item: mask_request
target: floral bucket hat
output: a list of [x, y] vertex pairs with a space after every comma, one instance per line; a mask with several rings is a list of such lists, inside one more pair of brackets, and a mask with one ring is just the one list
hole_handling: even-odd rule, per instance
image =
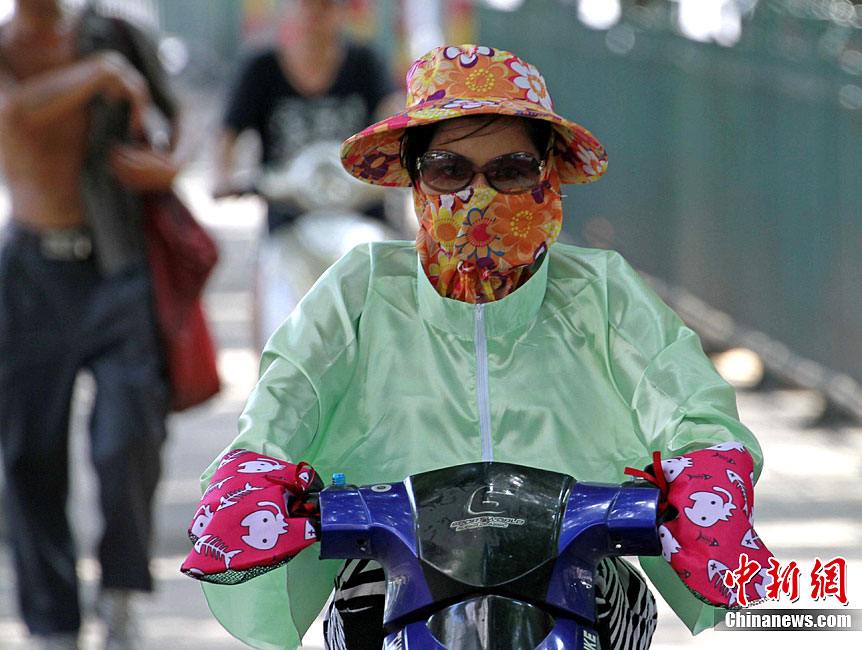
[[600, 177], [606, 170], [607, 157], [603, 147], [587, 129], [554, 113], [544, 79], [535, 67], [509, 52], [475, 45], [437, 47], [415, 62], [407, 74], [407, 109], [369, 127], [345, 141], [341, 149], [342, 163], [349, 173], [361, 180], [377, 185], [406, 187], [411, 184], [408, 172], [402, 167], [400, 158], [401, 138], [406, 128], [458, 117], [480, 114], [502, 114], [551, 121], [556, 133], [553, 154], [561, 183], [574, 184], [590, 183]]

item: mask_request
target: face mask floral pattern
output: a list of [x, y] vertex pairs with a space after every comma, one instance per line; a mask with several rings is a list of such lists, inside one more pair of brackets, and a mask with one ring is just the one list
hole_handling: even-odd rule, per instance
[[418, 187], [414, 188], [414, 202], [420, 226], [415, 245], [427, 276], [440, 295], [469, 303], [490, 302], [502, 298], [525, 282], [529, 276], [529, 269], [559, 236], [562, 220], [562, 207], [558, 176], [552, 163], [548, 168], [541, 183], [531, 191], [519, 194], [503, 194], [483, 185], [473, 186], [454, 194], [424, 194]]

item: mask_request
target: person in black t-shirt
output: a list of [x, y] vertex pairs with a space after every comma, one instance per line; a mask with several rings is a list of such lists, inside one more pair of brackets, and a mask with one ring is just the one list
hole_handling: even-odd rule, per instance
[[[219, 148], [215, 196], [233, 193], [231, 178], [235, 145], [239, 134], [248, 129], [256, 131], [262, 140], [262, 165], [280, 168], [307, 145], [322, 140], [343, 140], [373, 121], [377, 108], [391, 92], [390, 79], [384, 66], [370, 48], [346, 42], [341, 36], [341, 27], [346, 16], [346, 3], [335, 0], [287, 0], [278, 46], [253, 53], [242, 65], [230, 89]], [[270, 233], [298, 216], [298, 211], [282, 204], [269, 203], [268, 208], [268, 228]], [[382, 208], [377, 208], [371, 214], [382, 217]]]

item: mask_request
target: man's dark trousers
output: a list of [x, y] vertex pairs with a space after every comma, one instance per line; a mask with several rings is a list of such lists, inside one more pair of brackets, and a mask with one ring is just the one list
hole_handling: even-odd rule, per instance
[[146, 271], [138, 268], [109, 278], [100, 276], [94, 258], [63, 260], [47, 258], [40, 238], [13, 224], [0, 238], [0, 441], [6, 485], [4, 504], [17, 574], [21, 611], [32, 634], [73, 631], [81, 627], [74, 545], [67, 516], [70, 402], [76, 376], [82, 368], [92, 372], [97, 389], [90, 421], [91, 454], [98, 478], [105, 530], [98, 549], [103, 587], [151, 591], [152, 579], [148, 569], [153, 496], [160, 472], [160, 449], [165, 437], [167, 394], [155, 332], [150, 285]]

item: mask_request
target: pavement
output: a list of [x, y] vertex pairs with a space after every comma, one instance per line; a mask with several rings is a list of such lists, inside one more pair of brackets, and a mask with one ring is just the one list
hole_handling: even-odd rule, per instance
[[[223, 257], [207, 289], [206, 304], [219, 346], [219, 363], [225, 386], [221, 394], [205, 405], [171, 417], [171, 435], [164, 451], [164, 477], [157, 494], [155, 551], [152, 566], [158, 589], [137, 602], [142, 643], [139, 650], [235, 650], [248, 647], [229, 636], [210, 614], [197, 582], [181, 575], [178, 569], [190, 546], [185, 531], [199, 499], [198, 475], [235, 435], [237, 418], [256, 376], [257, 352], [251, 347], [251, 275], [262, 212], [256, 198], [245, 198], [213, 204], [201, 189], [190, 183], [186, 192], [198, 215], [217, 237]], [[773, 605], [789, 608], [841, 608], [834, 598], [813, 602], [808, 592], [808, 574], [817, 556], [825, 561], [839, 556], [847, 559], [849, 607], [862, 614], [862, 432], [860, 424], [816, 421], [823, 404], [817, 395], [806, 391], [779, 389], [738, 392], [741, 419], [759, 436], [767, 463], [757, 489], [756, 530], [783, 564], [795, 560], [802, 571], [802, 596], [797, 603], [778, 602]], [[99, 523], [94, 479], [87, 460], [88, 446], [84, 425], [92, 393], [92, 382], [84, 375], [77, 385], [72, 432], [73, 477], [70, 508], [81, 558], [78, 568], [84, 594], [83, 650], [98, 649], [104, 632], [92, 612], [99, 570], [93, 555]], [[658, 628], [652, 648], [667, 650], [684, 647], [705, 650], [783, 647], [790, 650], [822, 646], [842, 650], [862, 647], [862, 631], [754, 632], [707, 631], [693, 638], [660, 600]], [[13, 577], [8, 550], [0, 537], [0, 649], [25, 650], [29, 647], [25, 627], [17, 620]], [[322, 649], [320, 626], [315, 624], [302, 647], [309, 650]]]

